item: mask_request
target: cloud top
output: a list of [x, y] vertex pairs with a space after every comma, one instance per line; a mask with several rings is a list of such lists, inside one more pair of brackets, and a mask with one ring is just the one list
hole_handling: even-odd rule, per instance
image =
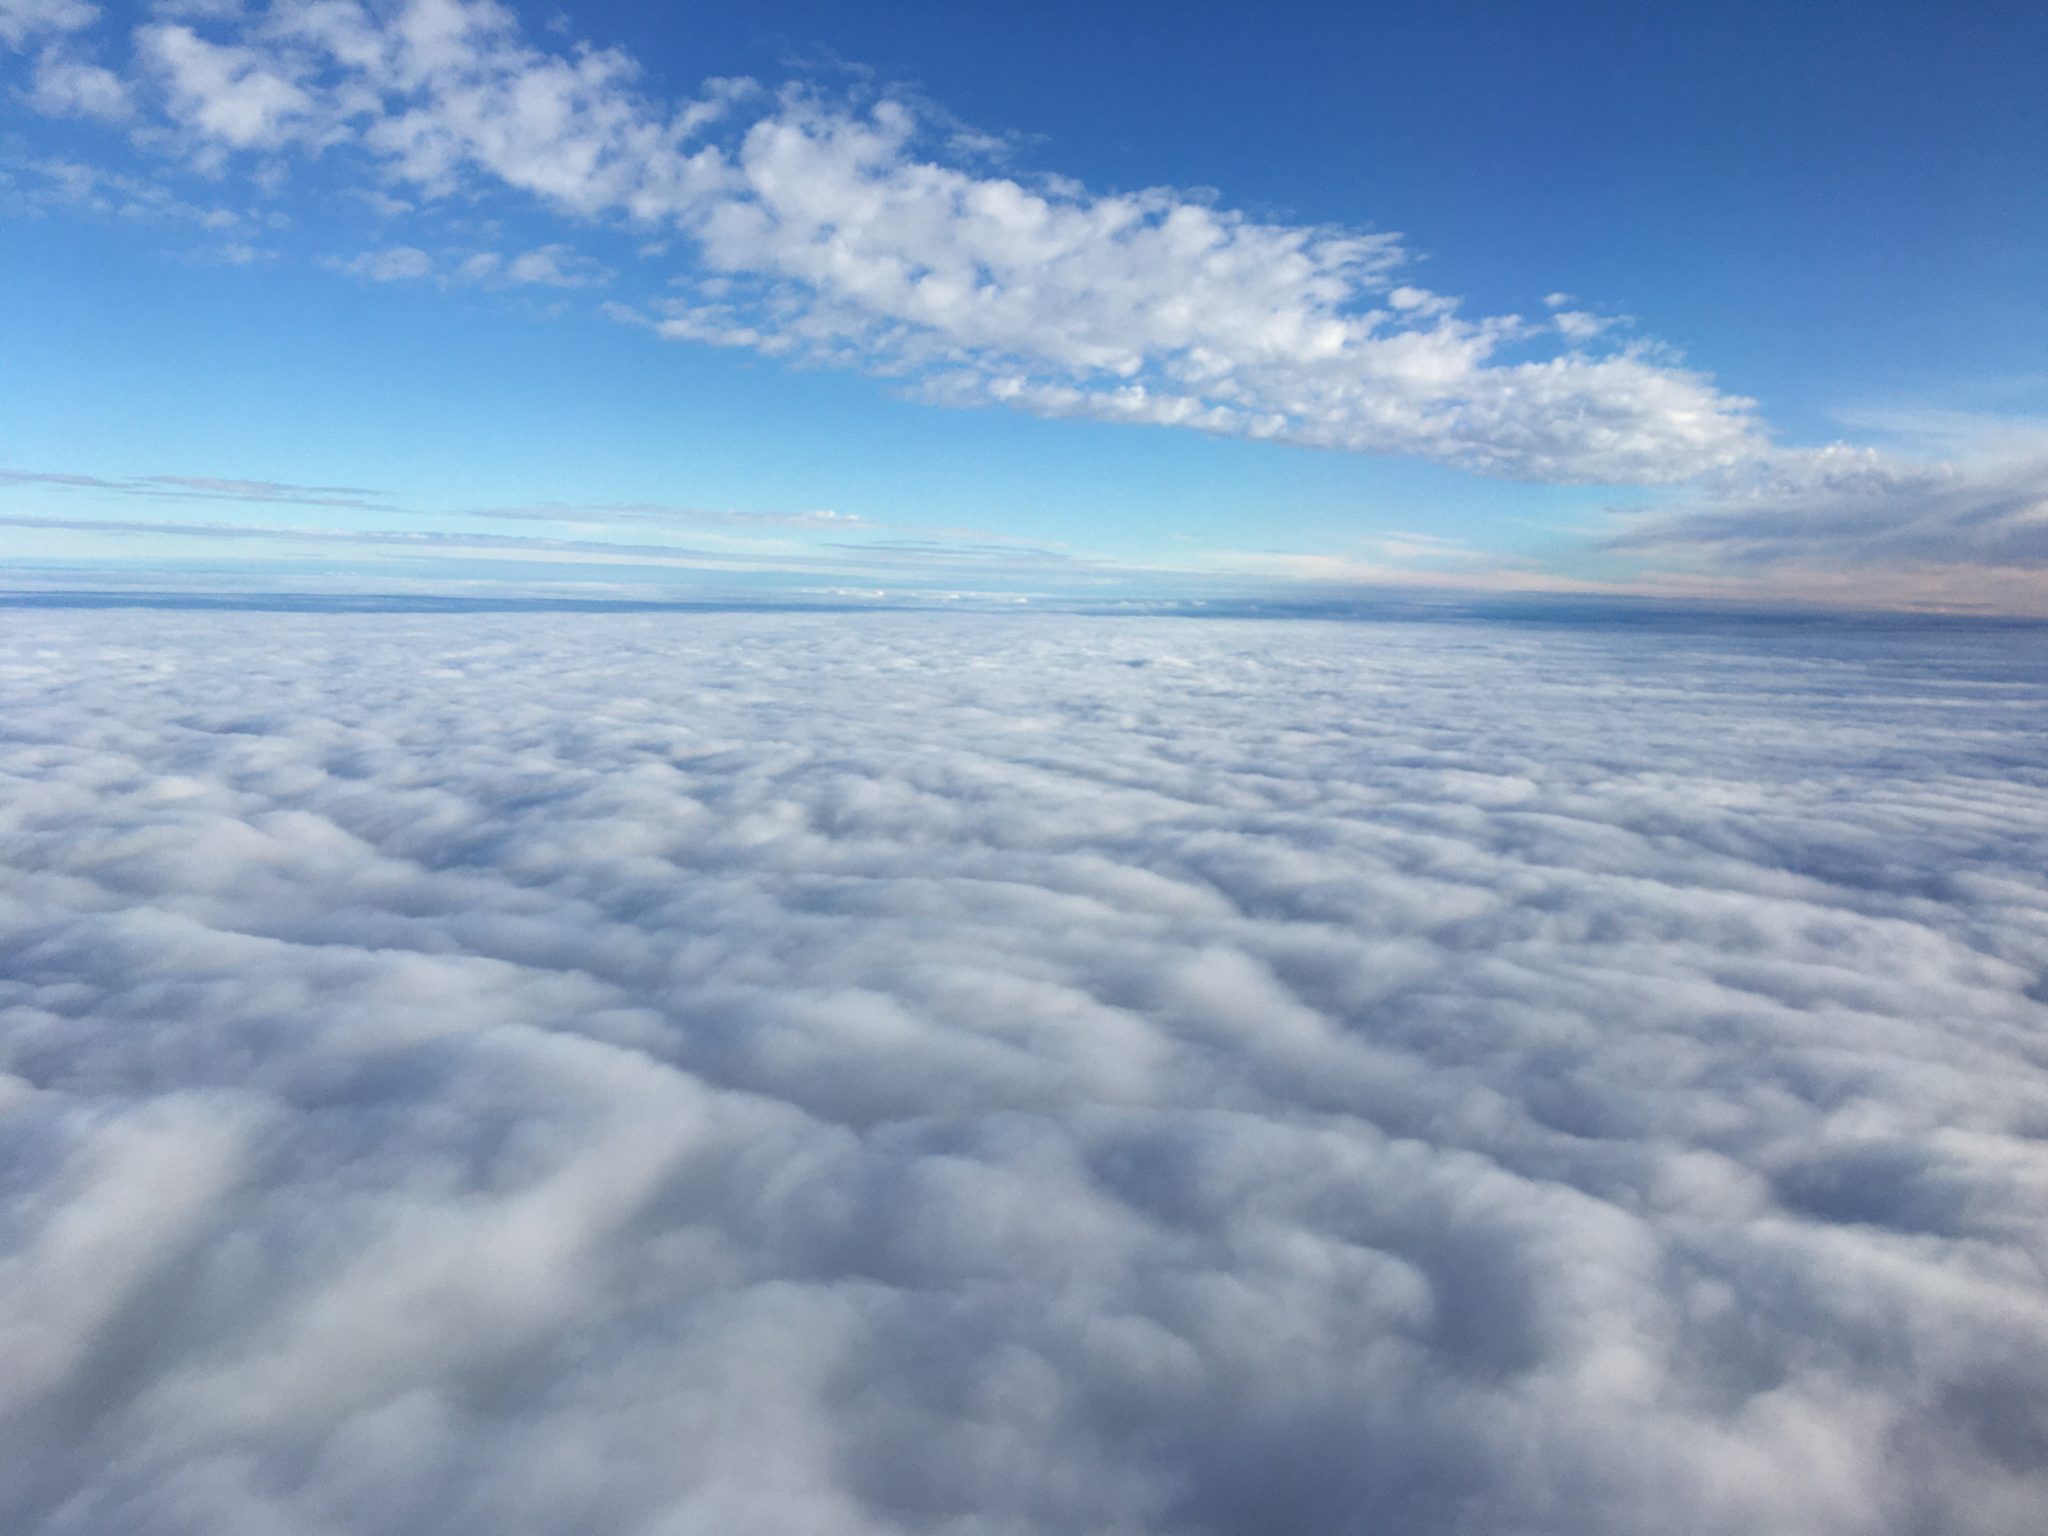
[[1394, 1518], [1406, 1532], [2013, 1532], [2048, 1499], [2044, 992], [2048, 792], [2036, 751], [2048, 697], [2038, 653], [1976, 628], [1360, 625], [879, 615], [402, 616], [39, 612], [0, 631], [0, 1346], [0, 1524], [43, 1533], [676, 1531], [1322, 1533]]

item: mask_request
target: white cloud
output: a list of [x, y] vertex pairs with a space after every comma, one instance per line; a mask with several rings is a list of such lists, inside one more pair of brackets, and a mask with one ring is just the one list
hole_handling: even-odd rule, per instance
[[43, 35], [75, 33], [91, 26], [101, 13], [98, 6], [79, 0], [0, 0], [0, 45], [18, 49]]
[[46, 48], [38, 57], [29, 100], [36, 111], [53, 116], [79, 116], [115, 121], [128, 117], [133, 109], [125, 82], [111, 70], [78, 58], [58, 48]]
[[535, 285], [565, 288], [596, 286], [609, 282], [615, 274], [590, 258], [581, 255], [566, 244], [554, 243], [511, 256], [489, 251], [473, 254], [461, 262], [455, 273], [457, 280], [495, 285]]
[[261, 48], [217, 44], [204, 38], [187, 25], [173, 24], [145, 27], [137, 32], [138, 53], [161, 76], [172, 115], [211, 144], [237, 150], [280, 148], [307, 132], [315, 104], [313, 96], [292, 78], [293, 71]]
[[2035, 768], [2040, 669], [2006, 631], [1811, 627], [1340, 625], [875, 616], [230, 614], [15, 612], [0, 633], [0, 1255], [0, 1524], [37, 1535], [255, 1530], [515, 1536], [591, 1531], [1319, 1533], [1395, 1517], [1403, 1531], [1969, 1533], [2025, 1531], [2048, 1496], [2048, 1160], [2043, 1153], [2048, 791]]
[[0, 470], [0, 487], [43, 486], [157, 500], [187, 500], [307, 506], [373, 511], [395, 511], [382, 493], [361, 487], [300, 485], [232, 477], [171, 474], [107, 477], [76, 473]]
[[41, 212], [56, 209], [86, 210], [99, 215], [141, 222], [188, 222], [211, 232], [235, 227], [255, 217], [217, 204], [197, 204], [177, 196], [163, 180], [112, 172], [72, 159], [53, 157], [13, 162], [8, 169], [26, 173], [19, 185], [26, 206]]
[[434, 268], [433, 258], [423, 250], [409, 246], [396, 246], [362, 253], [333, 263], [338, 271], [377, 282], [420, 280], [432, 275]]
[[206, 167], [235, 151], [323, 153], [349, 145], [412, 201], [481, 186], [518, 189], [577, 219], [627, 219], [660, 242], [680, 234], [696, 256], [683, 276], [721, 289], [652, 299], [616, 310], [666, 335], [869, 370], [934, 400], [1167, 425], [1349, 450], [1421, 455], [1491, 474], [1543, 480], [1666, 482], [1752, 460], [1766, 447], [1751, 404], [1645, 347], [1587, 351], [1603, 326], [1579, 310], [1538, 325], [1514, 315], [1465, 317], [1458, 300], [1401, 280], [1407, 249], [1391, 234], [1260, 221], [1179, 189], [1094, 194], [1065, 178], [993, 175], [978, 153], [947, 162], [960, 126], [888, 96], [871, 105], [714, 79], [693, 100], [665, 104], [643, 93], [636, 63], [617, 50], [550, 51], [525, 38], [511, 12], [490, 3], [420, 0], [391, 9], [286, 2], [217, 23], [160, 23], [141, 32], [141, 53], [165, 88], [164, 111]]
[[376, 189], [358, 189], [355, 195], [380, 218], [395, 218], [414, 212], [415, 204]]
[[351, 258], [330, 260], [328, 265], [349, 274], [381, 282], [437, 278], [446, 286], [474, 285], [497, 288], [539, 286], [569, 289], [602, 285], [616, 276], [608, 268], [559, 242], [510, 256], [496, 251], [479, 251], [440, 260], [415, 246], [399, 246], [363, 252]]
[[604, 280], [604, 274], [564, 245], [557, 243], [531, 250], [511, 259], [504, 269], [506, 278], [513, 282], [570, 288], [585, 286]]
[[1613, 318], [1600, 316], [1584, 311], [1566, 309], [1553, 312], [1551, 323], [1561, 335], [1574, 342], [1590, 341], [1618, 323]]

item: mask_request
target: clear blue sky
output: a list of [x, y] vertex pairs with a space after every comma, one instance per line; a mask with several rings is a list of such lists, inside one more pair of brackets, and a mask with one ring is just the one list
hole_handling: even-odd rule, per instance
[[[0, 0], [6, 239], [0, 243], [0, 553], [36, 579], [254, 579], [267, 569], [340, 584], [487, 580], [1000, 589], [1398, 581], [1580, 585], [2029, 608], [2041, 591], [2048, 365], [2048, 9], [2016, 4], [1524, 4], [583, 7], [470, 14], [466, 31], [391, 5], [317, 34], [296, 7], [84, 7], [75, 0]], [[1002, 185], [1070, 220], [1059, 261], [977, 200]], [[584, 43], [616, 54], [558, 114], [534, 109], [534, 83], [562, 77]], [[742, 78], [719, 115], [649, 148], [708, 80]], [[1207, 212], [1213, 261], [1159, 232]], [[830, 152], [851, 131], [880, 134], [864, 160]], [[1166, 188], [1118, 224], [1119, 197]], [[780, 130], [794, 158], [752, 153]], [[298, 532], [231, 539], [225, 524]]]

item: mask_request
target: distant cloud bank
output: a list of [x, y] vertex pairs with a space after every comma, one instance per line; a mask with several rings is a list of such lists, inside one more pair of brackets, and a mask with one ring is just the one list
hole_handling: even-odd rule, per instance
[[19, 612], [0, 643], [0, 1526], [43, 1533], [1125, 1532], [1196, 1533], [1996, 1533], [2031, 1530], [2048, 1499], [2048, 985], [2048, 680], [2039, 654], [1985, 629], [1333, 625], [928, 615], [354, 616]]

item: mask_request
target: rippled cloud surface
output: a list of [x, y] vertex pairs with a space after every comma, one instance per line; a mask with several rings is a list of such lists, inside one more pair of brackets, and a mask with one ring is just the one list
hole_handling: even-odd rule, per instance
[[14, 612], [0, 639], [0, 1527], [40, 1533], [1259, 1533], [2015, 1533], [2037, 1529], [2048, 1489], [2048, 673], [2038, 631], [1281, 623], [951, 615], [366, 615]]

